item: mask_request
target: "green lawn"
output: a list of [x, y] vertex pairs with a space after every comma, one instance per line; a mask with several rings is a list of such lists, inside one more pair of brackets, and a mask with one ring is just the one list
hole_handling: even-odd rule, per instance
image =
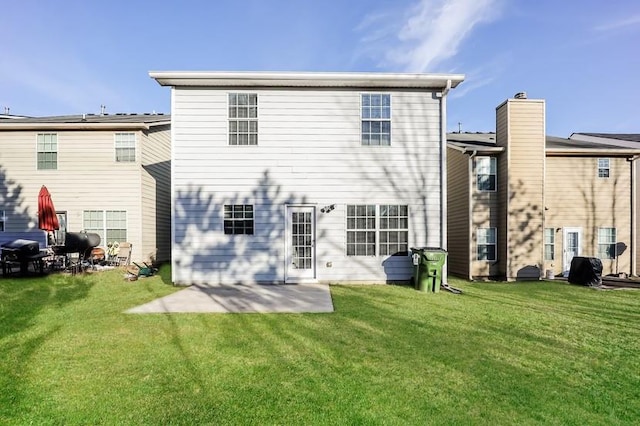
[[558, 283], [507, 284], [451, 282], [464, 290], [464, 295], [420, 293], [405, 286], [333, 286], [334, 314], [122, 314], [126, 309], [178, 290], [167, 283], [166, 268], [161, 276], [127, 283], [117, 271], [75, 277], [60, 275], [29, 279], [0, 279], [0, 424], [257, 424], [510, 424], [638, 424], [640, 417], [640, 291], [601, 291]]

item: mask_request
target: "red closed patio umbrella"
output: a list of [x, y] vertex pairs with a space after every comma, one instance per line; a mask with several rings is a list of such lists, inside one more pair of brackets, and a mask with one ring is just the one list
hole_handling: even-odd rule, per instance
[[49, 190], [43, 185], [40, 190], [38, 197], [38, 208], [39, 228], [49, 232], [59, 229], [59, 223]]

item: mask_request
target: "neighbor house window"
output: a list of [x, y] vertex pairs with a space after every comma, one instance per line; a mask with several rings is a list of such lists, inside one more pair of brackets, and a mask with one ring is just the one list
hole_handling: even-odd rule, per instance
[[135, 133], [115, 133], [115, 146], [116, 162], [135, 162], [136, 148], [136, 142]]
[[258, 115], [257, 94], [253, 93], [229, 93], [228, 98], [229, 139], [229, 145], [258, 145]]
[[551, 261], [555, 260], [555, 232], [554, 228], [544, 228], [544, 245], [545, 261]]
[[478, 191], [496, 191], [496, 157], [476, 157], [476, 183]]
[[0, 210], [0, 232], [4, 232], [5, 230], [6, 219], [5, 210]]
[[57, 154], [58, 150], [57, 141], [57, 134], [53, 133], [42, 133], [37, 135], [37, 170], [57, 170]]
[[477, 228], [477, 260], [486, 261], [492, 261], [496, 260], [496, 228]]
[[101, 236], [101, 245], [105, 246], [110, 243], [127, 241], [127, 234], [126, 211], [116, 210], [87, 210], [83, 212], [83, 228], [86, 232], [95, 233]]
[[391, 96], [388, 94], [361, 94], [361, 139], [362, 145], [385, 145], [387, 146], [391, 144]]
[[404, 205], [380, 205], [379, 236], [379, 254], [383, 255], [408, 254], [408, 206]]
[[347, 256], [375, 256], [376, 236], [376, 205], [347, 205]]
[[616, 256], [616, 228], [598, 228], [598, 254], [599, 258], [604, 259], [614, 259]]
[[228, 235], [239, 235], [243, 234], [250, 235], [254, 235], [254, 212], [253, 205], [224, 205], [224, 233]]
[[608, 158], [599, 158], [598, 161], [598, 177], [601, 178], [609, 178], [610, 176], [610, 159]]
[[106, 234], [106, 243], [127, 241], [127, 232], [126, 211], [108, 210], [105, 212], [106, 218], [106, 226], [105, 230]]

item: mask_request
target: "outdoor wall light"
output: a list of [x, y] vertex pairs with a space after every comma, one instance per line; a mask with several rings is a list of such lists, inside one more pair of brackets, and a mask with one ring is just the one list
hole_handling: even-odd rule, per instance
[[335, 209], [335, 204], [334, 204], [327, 206], [323, 207], [320, 211], [323, 213], [327, 213]]

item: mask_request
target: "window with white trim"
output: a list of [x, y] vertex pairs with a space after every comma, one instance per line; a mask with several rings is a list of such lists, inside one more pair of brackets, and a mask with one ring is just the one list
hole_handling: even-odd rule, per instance
[[115, 154], [116, 162], [135, 162], [136, 152], [136, 140], [135, 133], [115, 133], [114, 139], [115, 141]]
[[99, 234], [101, 239], [101, 245], [105, 246], [110, 243], [127, 241], [127, 230], [126, 211], [120, 210], [85, 210], [83, 213], [83, 229], [88, 232]]
[[39, 133], [37, 136], [37, 170], [57, 170], [57, 156], [58, 152], [57, 137], [57, 133]]
[[477, 260], [482, 261], [496, 261], [496, 230], [495, 226], [490, 228], [477, 228], [476, 234], [477, 248]]
[[224, 219], [223, 224], [224, 230], [224, 234], [229, 235], [254, 235], [254, 210], [253, 205], [224, 205]]
[[608, 158], [598, 158], [598, 177], [601, 178], [609, 178], [610, 176], [610, 159]]
[[6, 219], [6, 215], [5, 210], [0, 210], [0, 232], [4, 232], [5, 231]]
[[379, 236], [379, 256], [389, 255], [404, 254], [408, 253], [408, 205], [380, 205]]
[[598, 257], [601, 259], [615, 259], [616, 255], [616, 242], [617, 244], [616, 228], [610, 228], [607, 227], [603, 228], [598, 228]]
[[255, 93], [228, 93], [228, 117], [229, 145], [258, 145], [258, 106], [257, 99], [258, 95]]
[[406, 255], [408, 251], [408, 205], [347, 205], [346, 250], [347, 256], [375, 256]]
[[492, 192], [496, 191], [497, 159], [494, 157], [475, 157], [476, 179], [476, 186], [478, 191], [483, 192]]
[[376, 205], [348, 205], [347, 208], [347, 256], [375, 256], [376, 238]]
[[555, 232], [554, 228], [544, 228], [544, 255], [546, 261], [551, 261], [555, 260]]
[[361, 141], [362, 145], [389, 146], [391, 143], [391, 94], [361, 94]]

